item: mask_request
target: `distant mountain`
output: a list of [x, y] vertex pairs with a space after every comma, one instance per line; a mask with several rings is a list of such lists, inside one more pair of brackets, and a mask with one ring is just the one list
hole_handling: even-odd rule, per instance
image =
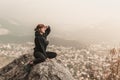
[[59, 46], [72, 47], [79, 48], [77, 49], [86, 48], [87, 47], [87, 43], [86, 45], [85, 43], [73, 40], [67, 40], [62, 38], [56, 37], [50, 37], [49, 40], [50, 40], [50, 44], [53, 44]]
[[[48, 39], [50, 43], [50, 45], [54, 44], [53, 45], [61, 46], [70, 47], [74, 47], [79, 49], [83, 48], [86, 48], [87, 45], [86, 44], [81, 42], [81, 43], [77, 41], [73, 40], [67, 40], [62, 38], [56, 37], [49, 37]], [[34, 43], [34, 37], [32, 36], [1, 36], [0, 39], [1, 37], [0, 42], [3, 43], [19, 43], [32, 42]]]
[[33, 37], [31, 36], [17, 36], [7, 35], [3, 35], [5, 36], [0, 36], [0, 42], [5, 43], [12, 43], [10, 42], [15, 43], [22, 43], [32, 41]]
[[33, 31], [31, 27], [30, 29], [29, 26], [19, 21], [14, 19], [12, 19], [8, 18], [10, 19], [0, 18], [0, 29], [5, 29], [9, 31], [9, 34], [4, 35], [0, 35], [0, 42], [24, 42], [28, 40], [29, 41], [33, 40], [32, 39], [31, 36], [33, 35], [32, 32]]
[[18, 36], [31, 35], [30, 33], [33, 31], [30, 27], [29, 29], [29, 25], [23, 23], [17, 20], [9, 18], [10, 19], [0, 18], [0, 22], [1, 28], [2, 28], [6, 29], [10, 31], [10, 34], [8, 35], [14, 36]]
[[[10, 33], [6, 35], [0, 35], [0, 42], [8, 43], [12, 42], [13, 43], [22, 43], [27, 42], [31, 41], [29, 42], [34, 42], [34, 34], [33, 34], [34, 32], [31, 26], [30, 28], [29, 25], [27, 25], [17, 20], [13, 19], [6, 19], [0, 18], [0, 28], [2, 28], [7, 29]], [[57, 37], [58, 32], [54, 33], [54, 29], [52, 35], [49, 36], [50, 44], [52, 44], [64, 46], [69, 46], [79, 48], [83, 47], [84, 44], [85, 46], [85, 44], [81, 42], [81, 43], [78, 42], [74, 40], [68, 40], [64, 38], [65, 37], [61, 35], [61, 39], [58, 34], [58, 36]]]

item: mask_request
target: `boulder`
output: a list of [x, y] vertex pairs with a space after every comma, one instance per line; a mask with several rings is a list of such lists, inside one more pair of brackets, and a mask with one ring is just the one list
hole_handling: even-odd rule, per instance
[[31, 71], [30, 72], [26, 72], [24, 68], [25, 65], [28, 64], [29, 61], [34, 59], [32, 55], [33, 54], [25, 54], [16, 59], [12, 61], [12, 62], [0, 69], [0, 80], [74, 80], [74, 79], [71, 74], [67, 68], [67, 67], [64, 66], [61, 61], [56, 58], [48, 60], [44, 62], [38, 64], [32, 67]]

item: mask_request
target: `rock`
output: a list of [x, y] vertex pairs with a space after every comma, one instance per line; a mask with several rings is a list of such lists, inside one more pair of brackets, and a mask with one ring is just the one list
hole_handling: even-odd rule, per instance
[[71, 74], [68, 70], [62, 63], [61, 61], [54, 58], [55, 59], [48, 60], [44, 62], [40, 63], [36, 65], [31, 69], [30, 73], [29, 73], [24, 70], [24, 66], [31, 60], [33, 59], [32, 55], [30, 54], [26, 54], [24, 55], [23, 55], [13, 61], [4, 67], [0, 69], [0, 80], [74, 80], [74, 79]]

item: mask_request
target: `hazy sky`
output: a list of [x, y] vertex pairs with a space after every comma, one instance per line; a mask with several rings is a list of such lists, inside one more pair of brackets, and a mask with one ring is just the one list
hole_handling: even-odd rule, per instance
[[72, 24], [81, 25], [97, 24], [105, 21], [114, 20], [112, 21], [117, 20], [119, 23], [120, 19], [120, 0], [0, 0], [0, 10], [1, 14], [0, 16], [4, 16], [13, 17], [22, 20], [34, 22], [39, 21], [47, 23], [56, 24]]
[[[14, 18], [20, 21], [24, 22], [28, 24], [34, 25], [38, 23], [43, 23], [48, 24], [54, 26], [55, 29], [57, 29], [61, 30], [61, 32], [67, 31], [75, 34], [75, 32], [79, 32], [81, 31], [81, 33], [78, 33], [82, 35], [83, 34], [88, 34], [95, 31], [96, 33], [91, 34], [90, 36], [94, 37], [95, 36], [103, 36], [103, 33], [101, 34], [98, 32], [104, 32], [104, 35], [106, 31], [107, 32], [106, 36], [100, 38], [108, 37], [107, 36], [107, 35], [112, 38], [117, 35], [115, 38], [119, 37], [120, 21], [120, 0], [0, 0], [0, 17], [10, 18]], [[86, 36], [89, 40], [88, 36], [90, 35], [86, 35]], [[85, 28], [87, 30], [89, 30], [85, 32]], [[69, 37], [72, 34], [68, 34]], [[70, 28], [69, 29], [69, 30], [66, 29]], [[82, 31], [83, 28], [84, 31]], [[94, 35], [95, 34], [97, 35]]]

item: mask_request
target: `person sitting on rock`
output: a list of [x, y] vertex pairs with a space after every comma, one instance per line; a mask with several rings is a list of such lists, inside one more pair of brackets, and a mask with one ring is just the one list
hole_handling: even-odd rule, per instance
[[33, 54], [35, 59], [34, 60], [29, 62], [27, 66], [28, 72], [32, 66], [45, 61], [48, 59], [51, 59], [56, 57], [58, 55], [54, 52], [46, 51], [47, 45], [48, 47], [49, 41], [48, 42], [47, 37], [51, 31], [51, 30], [50, 26], [46, 26], [43, 24], [38, 24], [35, 29], [35, 37], [34, 41], [35, 45], [34, 50], [34, 54]]

